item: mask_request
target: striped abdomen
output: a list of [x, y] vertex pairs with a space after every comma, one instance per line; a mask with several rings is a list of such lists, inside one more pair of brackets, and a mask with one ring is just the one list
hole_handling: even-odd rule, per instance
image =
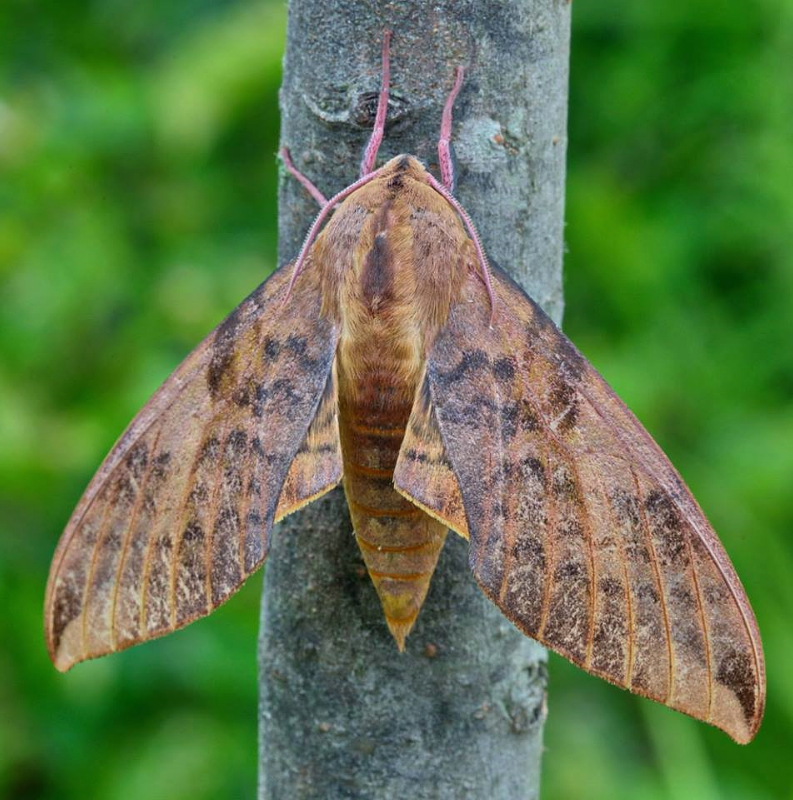
[[388, 626], [401, 649], [422, 605], [446, 535], [446, 528], [403, 497], [393, 487], [393, 474], [412, 404], [413, 394], [409, 387], [394, 384], [393, 372], [380, 370], [366, 375], [366, 389], [355, 397], [340, 395], [340, 429], [344, 467], [344, 486], [357, 541], [370, 576], [379, 595]]

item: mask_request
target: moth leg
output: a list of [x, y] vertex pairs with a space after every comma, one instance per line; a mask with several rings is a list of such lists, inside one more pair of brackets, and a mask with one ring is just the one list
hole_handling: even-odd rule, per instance
[[381, 86], [373, 131], [365, 150], [360, 169], [360, 177], [364, 177], [372, 172], [380, 145], [383, 140], [388, 101], [390, 74], [389, 53], [391, 30], [385, 30], [382, 49], [382, 73]]
[[290, 174], [297, 179], [300, 183], [311, 195], [322, 209], [328, 203], [327, 199], [317, 187], [304, 175], [294, 166], [287, 147], [282, 147], [279, 152], [280, 156], [285, 167]]
[[454, 191], [455, 178], [454, 173], [454, 165], [450, 142], [452, 122], [452, 111], [454, 103], [462, 84], [464, 71], [462, 66], [457, 66], [455, 84], [447, 98], [443, 111], [440, 135], [438, 143], [438, 152], [441, 175], [443, 185], [450, 193]]

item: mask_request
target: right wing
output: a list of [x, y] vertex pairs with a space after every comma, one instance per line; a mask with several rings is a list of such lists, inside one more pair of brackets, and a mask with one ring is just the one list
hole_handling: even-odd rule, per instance
[[418, 394], [395, 472], [395, 484], [402, 493], [462, 534], [470, 533], [470, 565], [483, 591], [517, 627], [591, 673], [721, 728], [741, 744], [751, 740], [761, 721], [765, 696], [765, 673], [759, 633], [749, 602], [725, 551], [696, 502], [662, 451], [600, 376], [532, 300], [500, 271], [494, 271], [495, 319], [491, 327], [489, 301], [477, 278], [472, 278], [429, 352], [425, 385]]

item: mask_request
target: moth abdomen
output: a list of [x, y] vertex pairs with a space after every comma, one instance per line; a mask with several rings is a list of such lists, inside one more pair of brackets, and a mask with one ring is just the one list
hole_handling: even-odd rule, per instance
[[344, 487], [356, 537], [367, 570], [381, 601], [386, 621], [401, 651], [421, 608], [445, 538], [445, 527], [428, 516], [394, 489], [393, 474], [404, 436], [406, 419], [411, 407], [401, 405], [391, 409], [391, 415], [384, 414], [382, 409], [371, 418], [360, 407], [354, 416], [350, 408], [342, 403], [340, 429], [344, 462]]

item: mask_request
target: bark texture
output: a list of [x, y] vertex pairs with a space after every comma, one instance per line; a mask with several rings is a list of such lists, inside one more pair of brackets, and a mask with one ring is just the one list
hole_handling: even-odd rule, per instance
[[[286, 521], [275, 534], [264, 585], [259, 653], [260, 685], [260, 800], [318, 798], [519, 800], [538, 797], [547, 672], [545, 650], [518, 632], [479, 591], [467, 565], [467, 543], [450, 533], [421, 614], [403, 655], [398, 655], [354, 541], [342, 491], [337, 490]], [[509, 271], [558, 322], [562, 312], [561, 278], [570, 7], [565, 0], [392, 0], [291, 0], [281, 97], [282, 143], [290, 147], [295, 163], [328, 197], [353, 181], [374, 119], [380, 74], [382, 30], [393, 29], [389, 118], [378, 164], [399, 153], [412, 153], [434, 168], [441, 110], [458, 63], [466, 67], [466, 81], [456, 104], [453, 142], [457, 159], [457, 195], [476, 223], [490, 258]], [[317, 209], [296, 180], [282, 180], [280, 199], [280, 254], [282, 262], [294, 257]]]

